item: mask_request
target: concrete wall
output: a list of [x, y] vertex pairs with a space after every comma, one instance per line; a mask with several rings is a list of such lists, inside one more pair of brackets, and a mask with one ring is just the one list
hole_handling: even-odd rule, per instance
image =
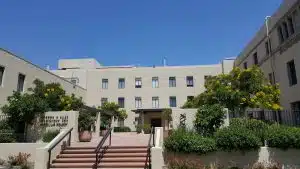
[[93, 58], [88, 58], [84, 59], [60, 59], [58, 63], [58, 69], [93, 69], [101, 67], [101, 66], [98, 62], [98, 61]]
[[[259, 64], [265, 74], [266, 78], [268, 78], [268, 74], [274, 71], [276, 82], [279, 83], [281, 92], [280, 101], [282, 106], [286, 109], [290, 109], [291, 107], [290, 103], [300, 101], [300, 95], [294, 93], [299, 93], [300, 89], [300, 57], [296, 54], [300, 52], [300, 41], [299, 43], [300, 35], [300, 0], [285, 0], [281, 5], [277, 11], [272, 15], [268, 22], [269, 30], [269, 35], [271, 43], [271, 55], [267, 55], [266, 50], [265, 44], [267, 41], [267, 34], [265, 22], [261, 28], [240, 54], [236, 60], [235, 65], [243, 68], [243, 63], [247, 62], [249, 68], [254, 64], [253, 54], [257, 52], [258, 56]], [[287, 21], [287, 16], [292, 16], [293, 18], [295, 33], [288, 38], [284, 43], [280, 43], [278, 34], [277, 30], [278, 26], [282, 24], [282, 21]], [[287, 68], [287, 62], [294, 59], [297, 75], [298, 84], [290, 87], [289, 82]], [[294, 16], [293, 13], [296, 9], [298, 13], [298, 16]]]
[[34, 162], [35, 161], [36, 153], [36, 149], [42, 147], [46, 146], [48, 144], [46, 143], [1, 143], [0, 146], [0, 159], [2, 159], [7, 160], [10, 155], [18, 155], [19, 152], [26, 153], [32, 154], [31, 155], [29, 159], [30, 162]]
[[74, 93], [76, 96], [81, 97], [85, 100], [86, 90], [79, 86], [75, 86], [68, 81], [46, 70], [41, 68], [10, 53], [4, 50], [0, 49], [0, 65], [5, 67], [3, 82], [2, 86], [0, 86], [0, 107], [4, 105], [8, 96], [12, 95], [13, 91], [17, 89], [18, 75], [20, 72], [26, 76], [25, 79], [24, 90], [26, 91], [29, 87], [33, 87], [33, 81], [37, 78], [47, 83], [56, 82], [61, 84], [64, 89], [69, 94]]
[[269, 162], [275, 162], [281, 165], [283, 165], [287, 168], [300, 168], [300, 162], [299, 158], [300, 154], [300, 150], [294, 149], [284, 150], [273, 148], [261, 147], [261, 149], [256, 151], [238, 152], [224, 152], [222, 151], [209, 153], [205, 155], [185, 154], [165, 153], [165, 163], [176, 157], [177, 160], [186, 160], [196, 162], [200, 164], [205, 165], [215, 164], [221, 166], [237, 166], [241, 168], [246, 167], [249, 165], [253, 165], [254, 163], [259, 162], [267, 164]]
[[186, 116], [186, 120], [185, 124], [188, 129], [193, 129], [194, 127], [194, 123], [193, 123], [195, 119], [195, 114], [196, 116], [197, 109], [172, 109], [172, 117], [173, 119], [172, 124], [174, 129], [176, 129], [180, 124], [180, 116], [181, 114], [185, 114]]

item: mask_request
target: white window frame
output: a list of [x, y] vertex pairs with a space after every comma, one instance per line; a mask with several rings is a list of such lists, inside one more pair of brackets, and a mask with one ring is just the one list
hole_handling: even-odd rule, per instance
[[137, 108], [141, 108], [142, 106], [142, 98], [140, 97], [135, 97], [135, 107]]
[[159, 108], [159, 97], [155, 96], [157, 97], [152, 97], [152, 107], [155, 108]]
[[159, 78], [157, 77], [152, 77], [152, 88], [158, 88], [159, 86]]
[[109, 80], [105, 78], [103, 78], [102, 81], [102, 89], [108, 89], [108, 86]]
[[[135, 88], [140, 88], [142, 87], [142, 78], [140, 77], [136, 77], [135, 80]], [[138, 87], [138, 86], [139, 86], [140, 87]]]

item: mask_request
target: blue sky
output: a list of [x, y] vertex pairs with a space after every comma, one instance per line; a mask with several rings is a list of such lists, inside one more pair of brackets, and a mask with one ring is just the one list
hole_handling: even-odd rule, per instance
[[279, 6], [282, 0], [147, 0], [39, 0], [1, 0], [0, 7], [0, 47], [8, 50], [30, 61], [43, 67], [49, 65], [54, 69], [57, 65], [57, 59], [62, 58], [74, 58], [91, 57], [95, 58], [104, 65], [118, 65], [139, 64], [143, 66], [160, 65], [165, 55], [169, 65], [180, 65], [211, 64], [218, 63], [222, 58], [237, 56], [264, 22], [265, 16], [272, 15]]

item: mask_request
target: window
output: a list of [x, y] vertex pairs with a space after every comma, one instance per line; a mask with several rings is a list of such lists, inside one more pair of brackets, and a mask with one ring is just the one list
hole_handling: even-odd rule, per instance
[[187, 87], [193, 87], [194, 85], [193, 76], [187, 76], [186, 79]]
[[291, 35], [294, 34], [295, 30], [294, 29], [294, 25], [292, 17], [288, 17], [288, 22], [289, 30]]
[[269, 73], [268, 76], [270, 84], [273, 84], [271, 85], [275, 84], [274, 75], [274, 71], [273, 73]]
[[101, 98], [101, 106], [102, 106], [106, 103], [108, 102], [108, 98]]
[[176, 77], [169, 77], [169, 87], [176, 87]]
[[291, 107], [293, 111], [300, 111], [300, 101], [295, 102], [291, 103]]
[[0, 86], [4, 85], [3, 84], [4, 74], [5, 68], [1, 66], [0, 67]]
[[171, 96], [169, 99], [170, 108], [171, 107], [177, 107], [176, 98], [175, 96]]
[[283, 43], [284, 41], [283, 31], [281, 26], [278, 26], [277, 31], [280, 43]]
[[124, 108], [125, 106], [125, 101], [124, 97], [119, 97], [118, 100], [118, 104], [120, 108]]
[[125, 87], [125, 78], [119, 78], [118, 88], [120, 89], [124, 89]]
[[108, 89], [108, 79], [102, 79], [102, 89]]
[[159, 97], [152, 97], [152, 107], [155, 108], [159, 108]]
[[142, 78], [135, 78], [135, 88], [141, 88], [142, 86]]
[[124, 119], [118, 119], [118, 127], [124, 127]]
[[24, 87], [25, 75], [21, 74], [19, 74], [18, 77], [17, 91], [19, 92], [23, 92], [24, 91]]
[[287, 68], [288, 72], [289, 82], [290, 86], [297, 84], [297, 78], [296, 71], [295, 67], [294, 60], [290, 61], [287, 63]]
[[258, 56], [256, 51], [253, 55], [254, 64], [257, 65], [258, 65]]
[[135, 107], [137, 108], [141, 108], [142, 106], [142, 101], [141, 97], [135, 97]]
[[244, 69], [247, 69], [248, 68], [247, 63], [248, 62], [244, 62], [243, 65]]
[[268, 40], [267, 42], [266, 40], [265, 45], [266, 55], [269, 55], [270, 53], [270, 49]]
[[283, 24], [283, 27], [284, 37], [286, 40], [289, 36], [288, 26], [286, 22], [281, 23]]
[[158, 88], [159, 86], [159, 82], [158, 77], [152, 77], [152, 88]]
[[192, 101], [194, 98], [194, 96], [187, 96], [187, 101]]

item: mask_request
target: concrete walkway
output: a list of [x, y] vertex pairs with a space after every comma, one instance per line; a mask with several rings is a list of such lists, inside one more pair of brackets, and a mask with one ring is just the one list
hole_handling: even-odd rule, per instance
[[[148, 144], [149, 139], [150, 135], [148, 134], [138, 134], [134, 132], [126, 132], [122, 133], [112, 133], [111, 144], [111, 145], [116, 146], [147, 146]], [[101, 140], [103, 138], [101, 137], [93, 137], [91, 141], [92, 142], [83, 142], [73, 143], [72, 146], [97, 146]], [[105, 145], [108, 145], [109, 138], [107, 138]]]

